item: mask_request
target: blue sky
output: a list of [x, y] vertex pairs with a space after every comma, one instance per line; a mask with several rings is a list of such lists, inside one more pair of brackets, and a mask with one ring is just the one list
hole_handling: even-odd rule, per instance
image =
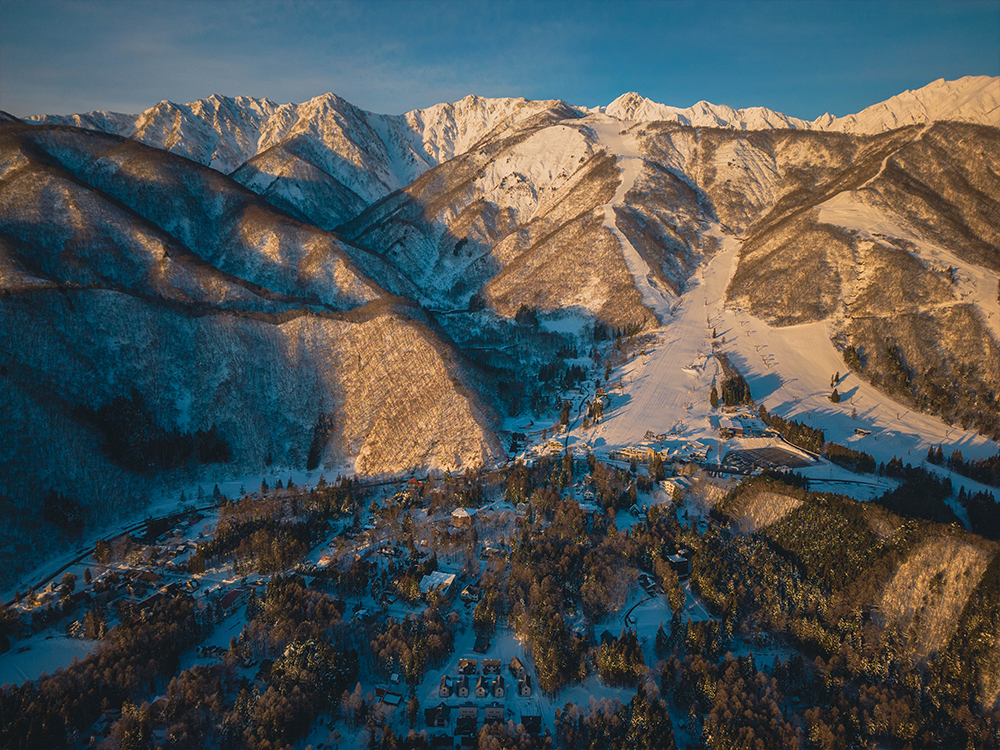
[[0, 108], [16, 115], [79, 112], [100, 109], [137, 113], [163, 99], [182, 103], [213, 94], [265, 96], [280, 103], [299, 102], [329, 90], [372, 112], [397, 113], [473, 94], [537, 99], [560, 98], [577, 105], [602, 105], [631, 89], [666, 105], [687, 106], [702, 99], [735, 107], [763, 106], [810, 120], [827, 111], [841, 116], [940, 78], [953, 79], [968, 75], [1000, 75], [1000, 2], [809, 0], [662, 2], [527, 2], [384, 0], [365, 2], [231, 2], [227, 0], [0, 1]]

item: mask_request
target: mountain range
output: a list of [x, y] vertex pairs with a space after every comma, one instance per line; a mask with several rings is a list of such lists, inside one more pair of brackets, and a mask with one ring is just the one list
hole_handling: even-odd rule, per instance
[[[817, 330], [823, 345], [845, 355], [868, 388], [898, 413], [912, 409], [969, 431], [968, 446], [991, 446], [1000, 435], [1000, 108], [1000, 78], [970, 77], [909, 91], [850, 116], [803, 121], [761, 108], [738, 110], [702, 102], [682, 110], [629, 93], [597, 109], [549, 101], [474, 97], [394, 116], [369, 113], [330, 93], [297, 105], [247, 97], [212, 97], [181, 105], [164, 101], [137, 116], [98, 111], [77, 115], [0, 116], [0, 400], [8, 431], [0, 446], [0, 503], [21, 519], [3, 533], [4, 563], [13, 565], [48, 533], [42, 498], [53, 492], [71, 496], [94, 520], [116, 514], [166, 481], [301, 465], [369, 475], [465, 469], [504, 461], [512, 420], [556, 411], [576, 366], [597, 367], [599, 343], [627, 335], [709, 337], [712, 311], [693, 311], [691, 294], [719, 277], [718, 310], [736, 310], [774, 331]], [[734, 332], [723, 346], [748, 369]], [[774, 377], [783, 384], [806, 376], [787, 370]], [[797, 402], [779, 404], [791, 415], [806, 408]], [[131, 447], [114, 449], [123, 430]], [[684, 401], [695, 387], [677, 383]]]

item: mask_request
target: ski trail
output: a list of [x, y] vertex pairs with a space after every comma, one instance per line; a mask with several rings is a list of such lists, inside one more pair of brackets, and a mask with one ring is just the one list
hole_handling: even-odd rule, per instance
[[642, 168], [643, 162], [634, 136], [626, 131], [628, 124], [617, 121], [608, 121], [590, 125], [606, 150], [617, 157], [617, 163], [621, 171], [621, 182], [614, 196], [604, 207], [603, 225], [617, 240], [622, 249], [626, 265], [635, 280], [636, 287], [640, 291], [644, 304], [656, 314], [662, 326], [671, 316], [672, 296], [662, 288], [649, 267], [617, 225], [615, 208], [624, 204], [626, 194], [631, 190]]
[[661, 320], [656, 344], [617, 372], [624, 388], [611, 397], [611, 406], [603, 421], [583, 437], [591, 448], [600, 451], [633, 445], [641, 441], [647, 430], [660, 434], [668, 434], [681, 441], [701, 440], [705, 443], [714, 439], [716, 432], [710, 421], [709, 391], [717, 373], [713, 354], [710, 321], [718, 319], [724, 304], [725, 290], [735, 269], [740, 243], [716, 227], [706, 230], [721, 240], [721, 249], [687, 281], [680, 298], [661, 289], [646, 263], [617, 226], [615, 210], [635, 183], [643, 164], [635, 139], [622, 129], [629, 126], [618, 121], [592, 125], [602, 145], [617, 158], [622, 177], [616, 194], [604, 207], [604, 225], [619, 241], [625, 260], [645, 303]]

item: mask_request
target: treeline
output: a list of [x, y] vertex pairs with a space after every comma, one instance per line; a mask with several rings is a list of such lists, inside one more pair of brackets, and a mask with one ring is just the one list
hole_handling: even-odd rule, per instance
[[937, 465], [945, 465], [948, 469], [981, 483], [1000, 488], [1000, 454], [981, 459], [964, 459], [961, 450], [956, 449], [945, 459], [942, 446], [938, 445], [935, 450], [934, 446], [929, 448], [926, 460], [930, 463]]
[[193, 600], [182, 596], [158, 603], [144, 619], [126, 620], [110, 630], [98, 651], [84, 660], [38, 682], [29, 681], [18, 687], [0, 691], [0, 721], [4, 750], [35, 750], [39, 748], [74, 748], [107, 707], [119, 708], [127, 701], [140, 702], [145, 695], [156, 692], [178, 668], [181, 653], [201, 639], [207, 627], [196, 613]]
[[856, 473], [863, 473], [874, 474], [878, 468], [874, 457], [865, 452], [855, 450], [833, 442], [826, 442], [823, 450], [825, 457], [834, 463]]
[[200, 429], [192, 433], [183, 433], [176, 429], [168, 430], [159, 425], [147, 409], [141, 394], [133, 387], [129, 397], [120, 396], [94, 411], [84, 410], [84, 416], [90, 420], [102, 434], [104, 451], [110, 460], [130, 470], [148, 474], [195, 464], [226, 463], [232, 459], [231, 447], [214, 424], [206, 431]]
[[753, 405], [753, 399], [749, 386], [740, 372], [730, 361], [726, 354], [717, 350], [715, 354], [723, 370], [723, 379], [720, 391], [721, 402], [726, 406]]
[[822, 452], [825, 444], [825, 435], [821, 429], [811, 427], [798, 421], [784, 419], [768, 412], [762, 404], [757, 412], [764, 423], [781, 433], [788, 442], [806, 450], [818, 454]]
[[557, 708], [555, 717], [556, 739], [559, 746], [565, 748], [600, 748], [604, 750], [674, 750], [676, 746], [672, 724], [666, 702], [656, 697], [650, 697], [644, 688], [640, 687], [635, 696], [626, 704], [606, 698], [598, 701], [592, 698], [587, 713], [575, 704], [568, 704], [563, 708]]

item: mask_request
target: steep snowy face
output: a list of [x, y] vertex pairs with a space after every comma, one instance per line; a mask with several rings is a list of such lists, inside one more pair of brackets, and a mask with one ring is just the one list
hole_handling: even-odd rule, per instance
[[597, 108], [601, 112], [621, 121], [651, 122], [656, 121], [674, 122], [682, 125], [700, 127], [717, 127], [741, 130], [748, 130], [809, 127], [807, 121], [791, 118], [774, 111], [759, 107], [737, 110], [724, 105], [716, 105], [702, 100], [689, 108], [680, 108], [657, 103], [634, 92], [629, 92], [617, 98], [606, 107]]
[[225, 97], [217, 94], [188, 104], [176, 104], [166, 101], [161, 102], [135, 119], [133, 133], [120, 133], [148, 145], [174, 152], [225, 173], [230, 172], [256, 153], [262, 129], [277, 105], [268, 100], [248, 97]]
[[638, 122], [662, 121], [697, 127], [716, 127], [739, 130], [803, 129], [866, 134], [875, 134], [910, 125], [945, 120], [955, 120], [1000, 127], [1000, 77], [970, 76], [953, 81], [939, 80], [914, 91], [906, 91], [883, 102], [871, 106], [858, 113], [837, 118], [828, 113], [810, 122], [761, 107], [737, 109], [702, 101], [688, 108], [680, 108], [657, 103], [634, 92], [624, 94], [598, 111], [623, 121]]
[[562, 102], [555, 100], [528, 101], [522, 98], [486, 98], [470, 95], [455, 103], [439, 104], [426, 109], [416, 110], [397, 117], [379, 116], [397, 122], [400, 132], [409, 134], [408, 139], [431, 166], [437, 165], [469, 149], [488, 133], [502, 126], [507, 126], [533, 115], [559, 106]]
[[968, 76], [955, 81], [938, 80], [915, 91], [906, 91], [883, 102], [871, 106], [856, 114], [838, 118], [825, 115], [811, 124], [817, 129], [862, 134], [873, 134], [906, 126], [944, 120], [953, 120], [1000, 127], [1000, 77]]

